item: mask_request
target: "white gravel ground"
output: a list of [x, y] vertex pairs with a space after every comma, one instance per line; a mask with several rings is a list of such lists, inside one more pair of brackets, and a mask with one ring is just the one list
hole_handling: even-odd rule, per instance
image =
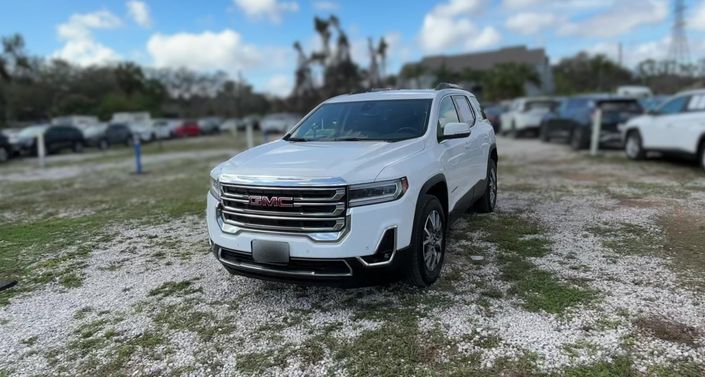
[[[120, 343], [157, 332], [163, 339], [157, 347], [132, 354], [126, 368], [135, 374], [244, 375], [243, 359], [257, 353], [283, 353], [285, 362], [271, 366], [265, 374], [286, 376], [347, 375], [346, 361], [335, 358], [329, 349], [311, 363], [296, 348], [327, 333], [343, 342], [353, 342], [363, 334], [393, 323], [394, 318], [369, 319], [366, 308], [400, 305], [400, 293], [410, 291], [401, 285], [351, 290], [283, 285], [229, 276], [208, 251], [204, 219], [188, 216], [169, 223], [153, 225], [127, 224], [111, 231], [116, 237], [92, 253], [83, 272], [83, 285], [70, 289], [52, 284], [16, 298], [0, 310], [0, 368], [15, 375], [90, 374], [96, 362], [104, 363], [116, 357], [117, 346], [111, 342], [85, 350], [70, 346], [81, 339], [80, 329], [100, 319], [107, 321], [99, 336], [113, 329]], [[658, 238], [662, 236], [656, 218], [671, 208], [662, 206], [624, 206], [594, 181], [619, 179], [605, 186], [624, 194], [623, 180], [667, 184], [670, 172], [643, 180], [644, 170], [630, 166], [593, 164], [555, 145], [501, 139], [499, 164], [509, 164], [517, 171], [500, 177], [500, 188], [532, 184], [535, 189], [500, 191], [499, 212], [520, 214], [541, 223], [548, 232], [552, 252], [544, 257], [531, 259], [533, 263], [567, 281], [580, 281], [598, 292], [600, 298], [586, 306], [574, 307], [562, 315], [527, 311], [520, 300], [510, 295], [480, 300], [479, 284], [506, 292], [511, 285], [502, 279], [495, 257], [498, 250], [473, 223], [470, 216], [453, 225], [446, 271], [463, 271], [451, 290], [422, 292], [417, 295], [450, 297], [449, 304], [419, 312], [419, 325], [423, 335], [438, 330], [464, 354], [478, 354], [484, 367], [492, 367], [498, 360], [535, 354], [537, 369], [556, 373], [566, 367], [609, 360], [625, 352], [625, 343], [634, 344], [630, 352], [638, 369], [645, 373], [650, 366], [686, 361], [705, 366], [705, 300], [681, 282], [667, 259], [646, 255], [619, 254], [605, 247], [602, 238], [589, 230], [596, 225], [631, 224], [646, 228]], [[695, 328], [699, 332], [694, 345], [662, 341], [635, 328], [634, 320], [646, 317], [659, 317]], [[190, 281], [193, 291], [164, 296], [149, 294], [166, 283]], [[200, 313], [189, 326], [168, 326], [156, 319], [171, 314]], [[485, 262], [471, 266], [464, 255], [470, 247], [483, 252]], [[696, 191], [682, 202], [697, 209], [705, 207], [705, 196]], [[693, 187], [705, 187], [705, 178], [688, 182]], [[204, 337], [205, 331], [215, 329], [211, 337]], [[18, 182], [26, 175], [7, 178]], [[495, 339], [488, 347], [484, 340]], [[580, 176], [565, 177], [578, 171]]]

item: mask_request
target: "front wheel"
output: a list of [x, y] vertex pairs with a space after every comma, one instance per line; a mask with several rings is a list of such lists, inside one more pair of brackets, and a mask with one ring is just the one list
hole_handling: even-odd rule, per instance
[[581, 150], [587, 148], [587, 144], [585, 136], [583, 130], [579, 128], [575, 128], [571, 136], [571, 142], [570, 144], [572, 149], [578, 151], [576, 150]]
[[550, 138], [551, 140], [549, 133], [548, 126], [544, 124], [544, 125], [541, 126], [540, 131], [540, 140], [543, 142], [550, 142]]
[[496, 205], [497, 191], [497, 164], [494, 160], [490, 159], [488, 166], [485, 194], [476, 202], [475, 207], [476, 211], [480, 213], [489, 213], [494, 211]]
[[700, 163], [702, 168], [705, 169], [705, 139], [701, 144], [699, 149], [700, 155], [699, 154], [700, 159]]
[[643, 147], [642, 140], [640, 135], [637, 131], [633, 131], [628, 134], [627, 139], [625, 143], [625, 152], [627, 155], [627, 157], [633, 160], [640, 160], [645, 158], [646, 153]]
[[421, 199], [420, 211], [415, 218], [407, 272], [407, 279], [409, 283], [418, 287], [427, 287], [433, 284], [439, 277], [444, 260], [446, 242], [445, 238], [446, 220], [443, 208], [438, 198], [430, 195], [424, 195]]

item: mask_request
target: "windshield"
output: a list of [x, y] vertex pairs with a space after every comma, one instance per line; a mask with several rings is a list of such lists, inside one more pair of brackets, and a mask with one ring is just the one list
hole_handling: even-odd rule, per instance
[[24, 138], [35, 137], [42, 133], [47, 128], [44, 126], [31, 126], [26, 128], [19, 132], [18, 137]]
[[425, 133], [429, 117], [432, 99], [410, 99], [408, 100], [382, 100], [324, 104], [302, 122], [286, 139], [293, 141], [398, 141], [419, 137]]

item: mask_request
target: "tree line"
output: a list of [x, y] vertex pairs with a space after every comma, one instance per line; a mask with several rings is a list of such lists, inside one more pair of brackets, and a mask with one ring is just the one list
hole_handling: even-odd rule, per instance
[[272, 104], [264, 95], [254, 92], [252, 87], [241, 78], [234, 79], [224, 72], [204, 73], [182, 68], [177, 69], [167, 68], [156, 69], [144, 68], [132, 62], [123, 62], [107, 65], [82, 67], [60, 59], [47, 59], [31, 55], [26, 51], [25, 42], [21, 35], [17, 34], [2, 38], [2, 50], [0, 54], [0, 126], [46, 121], [57, 116], [73, 114], [85, 114], [96, 115], [103, 120], [108, 120], [113, 113], [123, 111], [148, 111], [154, 116], [190, 118], [213, 115], [231, 117], [270, 111]]
[[[630, 70], [601, 54], [593, 55], [581, 51], [574, 56], [565, 58], [551, 67], [555, 86], [555, 95], [563, 96], [584, 93], [596, 93], [613, 92], [621, 85], [644, 85], [650, 87], [655, 94], [670, 94], [686, 89], [702, 87], [705, 83], [705, 70], [693, 64], [675, 67], [673, 62], [649, 59], [638, 64], [635, 70]], [[430, 74], [435, 77], [436, 83], [445, 82], [462, 82], [481, 89], [484, 101], [493, 101], [511, 99], [525, 95], [525, 82], [538, 86], [541, 84], [541, 78], [535, 68], [526, 64], [508, 63], [499, 64], [488, 70], [482, 71], [467, 69], [460, 72], [450, 70], [444, 65], [434, 70], [428, 70], [421, 63], [405, 65], [400, 74], [400, 78], [408, 80], [419, 80], [422, 76]]]

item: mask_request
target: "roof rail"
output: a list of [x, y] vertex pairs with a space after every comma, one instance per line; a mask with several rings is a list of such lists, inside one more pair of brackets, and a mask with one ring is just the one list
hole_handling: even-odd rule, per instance
[[387, 88], [372, 88], [357, 90], [354, 91], [349, 93], [350, 94], [358, 94], [374, 92], [390, 91], [394, 90], [394, 89], [390, 87], [385, 87]]
[[452, 89], [464, 89], [460, 85], [451, 83], [447, 83], [443, 82], [445, 83], [439, 83], [435, 88], [435, 90]]

